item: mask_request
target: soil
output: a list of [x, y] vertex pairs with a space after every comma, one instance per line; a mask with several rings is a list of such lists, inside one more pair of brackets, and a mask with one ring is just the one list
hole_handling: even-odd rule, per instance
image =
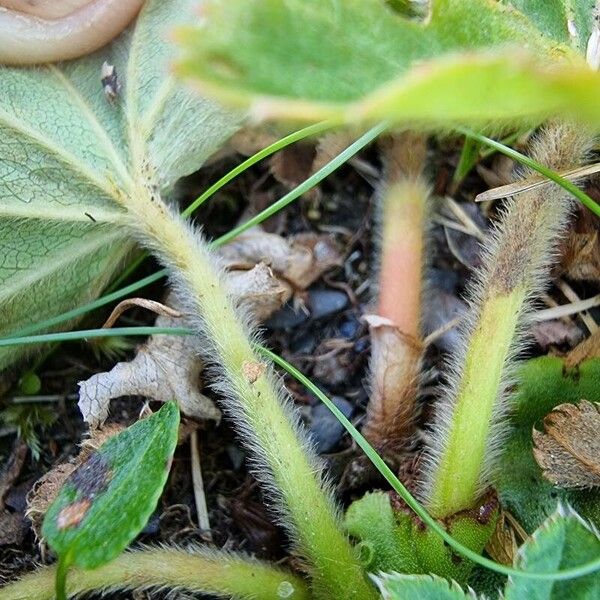
[[[373, 215], [381, 167], [377, 147], [372, 147], [326, 180], [318, 189], [266, 223], [265, 229], [285, 235], [306, 230], [332, 234], [344, 252], [344, 264], [326, 274], [294, 302], [304, 308], [285, 307], [265, 324], [264, 335], [267, 344], [310, 377], [360, 426], [368, 398], [367, 381], [369, 349], [368, 329], [360, 318], [376, 295], [376, 251]], [[40, 443], [39, 459], [29, 453], [5, 495], [6, 511], [14, 516], [15, 531], [0, 531], [0, 583], [9, 581], [39, 565], [53, 562], [52, 552], [37, 544], [31, 525], [24, 515], [27, 494], [36, 480], [54, 466], [75, 456], [85, 428], [77, 408], [77, 382], [112, 367], [115, 359], [95, 354], [86, 342], [58, 345], [35, 369], [42, 386], [33, 396], [24, 396], [15, 380], [0, 401], [0, 407], [26, 402], [45, 408], [57, 418], [51, 426], [38, 431]], [[218, 425], [199, 423], [201, 462], [213, 542], [220, 548], [243, 551], [277, 562], [295, 561], [286, 553], [287, 539], [265, 507], [258, 486], [247, 468], [246, 457], [226, 419]], [[429, 334], [465, 309], [461, 299], [471, 269], [479, 264], [479, 242], [473, 237], [438, 223], [433, 221], [429, 234], [424, 329]], [[211, 540], [198, 526], [192, 485], [189, 441], [184, 441], [177, 449], [169, 480], [156, 510], [133, 545], [163, 543], [183, 546]], [[328, 465], [342, 501], [346, 504], [368, 487], [385, 485], [376, 479], [357, 483], [348, 476], [348, 467], [359, 454], [337, 422], [298, 383], [285, 378], [290, 391]], [[267, 163], [259, 164], [241, 176], [206, 204], [198, 220], [209, 238], [227, 232], [241, 217], [267, 206], [290, 189], [274, 177]], [[432, 141], [430, 148], [430, 178], [438, 198], [448, 195], [460, 148], [459, 141], [441, 146]], [[489, 187], [475, 168], [452, 195], [459, 205], [484, 232], [495, 209], [472, 203], [473, 196]], [[421, 418], [426, 420], [439, 378], [444, 353], [454, 345], [452, 329], [430, 346], [425, 367]], [[178, 190], [182, 205], [189, 204], [203, 189], [241, 161], [239, 155], [219, 160], [183, 181]], [[136, 420], [146, 401], [132, 397], [113, 401], [110, 421], [128, 425]], [[579, 322], [573, 320], [570, 338], [551, 333], [546, 347], [531, 346], [529, 354], [567, 349], [582, 332]], [[17, 437], [11, 428], [0, 429], [0, 460], [7, 466]], [[152, 315], [135, 309], [121, 318], [120, 325], [152, 324]], [[143, 290], [138, 295], [161, 301], [165, 295], [164, 281]], [[108, 597], [124, 599], [163, 598], [164, 593], [121, 593]], [[110, 307], [87, 318], [83, 326], [97, 327], [110, 312]], [[158, 266], [150, 259], [132, 276], [131, 282], [154, 271]], [[454, 218], [439, 198], [432, 208], [432, 214]], [[496, 156], [481, 163], [493, 173], [501, 170]], [[595, 291], [575, 287], [585, 298]], [[133, 347], [123, 357], [133, 356]]]

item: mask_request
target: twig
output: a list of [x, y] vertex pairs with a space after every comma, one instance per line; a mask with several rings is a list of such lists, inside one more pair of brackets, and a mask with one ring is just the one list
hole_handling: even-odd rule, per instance
[[[542, 187], [554, 184], [553, 182], [538, 175], [488, 190], [478, 194], [475, 198], [475, 202], [481, 202], [494, 200], [513, 196]], [[560, 176], [573, 182], [600, 171], [600, 163], [597, 163], [559, 173]]]
[[[573, 289], [563, 280], [559, 280], [557, 284], [558, 287], [567, 299], [571, 302], [580, 302], [581, 300]], [[580, 312], [579, 315], [581, 319], [589, 331], [589, 332], [593, 334], [598, 330], [598, 326], [593, 318], [586, 312]]]
[[181, 317], [182, 313], [159, 302], [142, 298], [129, 298], [119, 303], [114, 309], [102, 327], [106, 329], [111, 328], [121, 315], [127, 310], [135, 306], [147, 309], [159, 315], [177, 318]]
[[540, 322], [560, 318], [579, 313], [600, 305], [600, 294], [584, 300], [581, 300], [558, 306], [538, 311], [533, 316], [534, 320]]
[[464, 316], [460, 315], [450, 320], [446, 323], [434, 331], [425, 338], [423, 342], [424, 347], [428, 347], [430, 345], [436, 340], [447, 332], [455, 327], [459, 324], [463, 317]]
[[199, 445], [197, 431], [194, 430], [190, 436], [190, 447], [191, 461], [192, 479], [196, 509], [197, 513], [199, 527], [207, 539], [207, 541], [212, 541], [212, 537], [205, 495], [200, 462]]

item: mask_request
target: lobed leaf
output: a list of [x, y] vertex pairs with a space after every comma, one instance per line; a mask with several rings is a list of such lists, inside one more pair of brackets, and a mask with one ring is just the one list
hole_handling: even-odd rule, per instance
[[[551, 114], [560, 113], [600, 123], [600, 108], [591, 100], [600, 90], [600, 76], [587, 67], [581, 56], [591, 25], [584, 0], [572, 1], [573, 11], [551, 3], [556, 16], [543, 21], [539, 3], [523, 1], [517, 3], [522, 12], [505, 3], [488, 0], [434, 0], [431, 15], [423, 22], [403, 17], [381, 0], [347, 0], [341, 2], [314, 0], [233, 0], [228, 3], [212, 1], [205, 7], [203, 25], [179, 30], [179, 40], [185, 51], [178, 67], [179, 73], [205, 91], [231, 103], [250, 107], [256, 117], [313, 120], [327, 119], [349, 123], [388, 120], [398, 124], [441, 126], [455, 123], [488, 124], [493, 121], [495, 127], [518, 120], [535, 123]], [[578, 25], [581, 42], [572, 47], [564, 19], [567, 12]]]
[[70, 475], [56, 499], [47, 511], [41, 533], [54, 550], [67, 564], [89, 569], [99, 567], [117, 556], [143, 528], [155, 507], [167, 477], [178, 434], [179, 414], [176, 404], [170, 401], [153, 415], [136, 423], [107, 441], [85, 462]]
[[420, 600], [462, 600], [475, 599], [478, 597], [470, 590], [466, 594], [456, 582], [450, 582], [438, 576], [422, 575], [410, 575], [397, 573], [381, 574], [374, 579], [379, 588], [384, 600], [402, 600], [416, 598]]
[[[597, 532], [593, 530], [573, 510], [559, 507], [558, 511], [545, 521], [519, 550], [519, 555], [515, 566], [531, 572], [549, 573], [578, 566], [588, 561], [596, 559], [600, 553], [600, 539]], [[509, 578], [505, 591], [505, 600], [561, 600], [567, 598], [582, 600], [591, 600], [600, 597], [600, 574], [597, 572], [583, 577], [562, 581], [548, 581], [514, 577]]]
[[[233, 131], [239, 118], [180, 87], [168, 70], [175, 51], [166, 36], [174, 26], [191, 22], [195, 0], [147, 0], [135, 25], [109, 46], [89, 56], [74, 61], [31, 68], [0, 68], [0, 272], [0, 337], [97, 297], [133, 246], [125, 231], [126, 214], [113, 201], [122, 194], [133, 194], [147, 164], [166, 193], [178, 178], [196, 169]], [[101, 67], [104, 61], [115, 65], [123, 90], [114, 104], [105, 98], [101, 83]], [[0, 371], [21, 357], [26, 349], [0, 349]]]

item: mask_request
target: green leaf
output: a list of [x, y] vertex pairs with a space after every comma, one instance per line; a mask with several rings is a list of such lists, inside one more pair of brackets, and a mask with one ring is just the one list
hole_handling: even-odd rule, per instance
[[204, 25], [180, 30], [179, 39], [186, 52], [178, 65], [179, 74], [198, 83], [199, 88], [228, 102], [249, 107], [258, 118], [330, 119], [348, 123], [388, 120], [400, 124], [439, 126], [460, 122], [500, 127], [503, 123], [519, 121], [535, 123], [553, 113], [563, 113], [600, 123], [600, 107], [590, 99], [600, 94], [600, 75], [589, 69], [578, 52], [569, 47], [566, 36], [554, 40], [555, 27], [538, 28], [524, 13], [492, 0], [434, 0], [432, 15], [424, 23], [402, 17], [381, 0], [346, 0], [342, 2], [324, 2], [320, 0], [235, 0], [223, 2], [211, 1], [205, 11]]
[[390, 573], [374, 577], [384, 600], [407, 600], [411, 599], [426, 600], [462, 600], [475, 599], [476, 595], [470, 591], [466, 594], [456, 582], [450, 583], [446, 580], [437, 576], [421, 575], [410, 575], [395, 573]]
[[143, 419], [110, 439], [69, 477], [46, 514], [42, 529], [43, 537], [66, 564], [88, 569], [95, 568], [113, 559], [131, 542], [144, 526], [155, 507], [167, 478], [178, 435], [179, 413], [175, 403], [169, 402], [149, 418]]
[[[600, 553], [600, 537], [571, 509], [559, 507], [556, 513], [547, 520], [519, 550], [519, 554], [515, 566], [531, 572], [554, 572], [558, 570], [579, 566], [587, 561], [597, 558]], [[600, 573], [594, 573], [583, 577], [562, 581], [534, 581], [530, 579], [515, 577], [509, 578], [505, 591], [505, 600], [561, 600], [569, 598], [580, 600], [594, 600], [600, 597]]]
[[[55, 315], [97, 297], [133, 246], [125, 231], [126, 215], [113, 201], [120, 196], [136, 193], [145, 168], [150, 167], [163, 192], [167, 192], [178, 178], [196, 169], [233, 131], [240, 117], [229, 114], [178, 85], [168, 69], [175, 53], [167, 35], [174, 26], [192, 22], [195, 0], [147, 0], [134, 27], [109, 46], [92, 55], [67, 63], [30, 68], [1, 68], [0, 103], [0, 295], [0, 336]], [[103, 94], [100, 69], [104, 61], [115, 65], [123, 91], [112, 105]], [[19, 359], [27, 350], [0, 350], [0, 370]]]
[[[358, 547], [364, 568], [370, 572], [389, 571], [417, 574], [436, 574], [462, 583], [467, 581], [474, 563], [459, 556], [433, 531], [413, 515], [407, 507], [393, 507], [388, 493], [372, 492], [353, 502], [346, 512], [344, 524], [349, 535], [359, 542]], [[469, 511], [464, 511], [444, 520], [442, 524], [454, 538], [476, 552], [482, 552], [495, 528], [497, 512], [497, 501], [489, 497], [481, 506]]]
[[509, 4], [530, 18], [543, 33], [556, 40], [571, 45], [582, 54], [585, 54], [587, 42], [593, 26], [593, 11], [597, 0], [500, 0], [505, 4]]
[[511, 426], [499, 462], [494, 481], [503, 506], [513, 513], [526, 530], [531, 532], [555, 510], [558, 501], [571, 504], [586, 518], [600, 526], [600, 492], [591, 490], [586, 491], [566, 490], [554, 486], [544, 478], [533, 456], [532, 445], [532, 430], [534, 426], [541, 430], [543, 418], [556, 406], [566, 402], [577, 403], [582, 399], [600, 403], [600, 359], [592, 359], [584, 362], [574, 370], [565, 370], [563, 361], [555, 357], [542, 357], [522, 363], [516, 375], [518, 389], [512, 400]]

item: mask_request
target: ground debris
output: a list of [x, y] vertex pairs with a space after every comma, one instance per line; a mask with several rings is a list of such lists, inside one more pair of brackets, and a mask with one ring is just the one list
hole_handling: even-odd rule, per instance
[[547, 480], [560, 487], [582, 489], [600, 486], [600, 404], [583, 400], [577, 405], [566, 403], [558, 406], [544, 418], [545, 434], [533, 429], [534, 456]]
[[342, 264], [342, 257], [330, 236], [311, 233], [303, 233], [284, 238], [278, 235], [257, 230], [243, 233], [218, 252], [227, 270], [244, 270], [252, 268], [260, 262], [269, 266], [278, 278], [287, 282], [296, 290], [304, 290], [324, 273], [331, 268]]
[[[157, 401], [166, 402], [176, 399], [183, 413], [191, 417], [218, 420], [221, 414], [212, 401], [199, 392], [200, 374], [203, 366], [198, 357], [200, 351], [199, 340], [194, 336], [158, 335], [150, 337], [148, 341], [139, 348], [135, 357], [130, 362], [118, 362], [111, 371], [96, 374], [84, 381], [79, 382], [79, 407], [85, 421], [92, 427], [96, 427], [103, 423], [108, 416], [111, 399], [129, 395], [140, 395]], [[161, 315], [157, 319], [155, 325], [159, 327], [187, 326], [184, 319]]]

